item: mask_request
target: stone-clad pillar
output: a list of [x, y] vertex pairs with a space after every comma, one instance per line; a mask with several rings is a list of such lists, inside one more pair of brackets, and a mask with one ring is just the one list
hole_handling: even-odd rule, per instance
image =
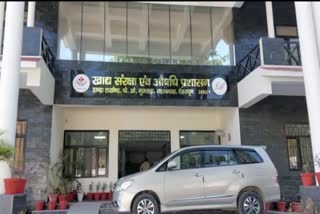
[[[5, 131], [4, 138], [9, 143], [14, 146], [15, 145], [16, 131], [17, 112], [18, 106], [19, 86], [20, 66], [21, 56], [22, 40], [23, 28], [24, 6], [24, 2], [7, 2], [6, 15], [5, 22], [4, 41], [4, 45], [2, 63], [1, 71], [0, 98], [0, 129]], [[8, 172], [8, 168], [2, 166], [0, 169], [0, 177], [2, 178], [7, 176], [10, 177], [12, 173]], [[4, 180], [0, 179], [0, 195], [3, 191], [3, 181]]]

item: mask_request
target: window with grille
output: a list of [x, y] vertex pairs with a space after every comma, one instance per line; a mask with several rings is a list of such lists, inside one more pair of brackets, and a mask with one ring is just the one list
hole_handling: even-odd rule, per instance
[[78, 178], [89, 177], [102, 177], [108, 175], [108, 155], [109, 135], [109, 131], [65, 131], [64, 148], [64, 156], [63, 161], [64, 169], [64, 173], [66, 176], [70, 176]]
[[293, 170], [300, 170], [304, 167], [302, 166], [309, 164], [313, 169], [313, 162], [312, 149], [309, 129], [309, 125], [303, 124], [287, 124], [285, 128], [286, 133], [286, 137], [288, 149], [289, 168]]
[[221, 140], [217, 133], [214, 131], [180, 131], [180, 146], [181, 148], [189, 146], [204, 145], [217, 145], [221, 144]]
[[170, 142], [170, 132], [166, 131], [157, 131], [133, 130], [127, 130], [125, 131], [119, 131], [119, 142], [122, 143], [128, 143], [137, 142], [141, 143], [150, 142]]
[[23, 173], [24, 169], [25, 157], [25, 143], [26, 139], [27, 123], [26, 121], [17, 121], [16, 130], [16, 138], [15, 147], [14, 164], [14, 168], [17, 174], [18, 173]]

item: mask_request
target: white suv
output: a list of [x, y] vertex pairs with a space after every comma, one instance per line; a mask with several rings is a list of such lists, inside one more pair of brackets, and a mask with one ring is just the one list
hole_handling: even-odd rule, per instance
[[121, 178], [116, 183], [115, 191], [113, 195], [113, 204], [117, 212], [129, 212], [135, 214], [157, 214], [161, 212], [188, 210], [223, 209], [238, 209], [240, 214], [259, 214], [263, 211], [265, 202], [272, 202], [280, 199], [280, 193], [277, 172], [271, 160], [263, 147], [253, 146], [194, 146], [181, 149], [171, 154], [154, 167], [146, 171]]

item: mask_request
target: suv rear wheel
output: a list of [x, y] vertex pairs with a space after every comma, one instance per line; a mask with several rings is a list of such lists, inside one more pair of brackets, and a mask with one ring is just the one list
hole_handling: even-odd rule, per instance
[[261, 198], [258, 193], [252, 192], [243, 192], [240, 196], [238, 201], [238, 205], [239, 213], [242, 214], [262, 214], [263, 208], [264, 208], [262, 199]]
[[157, 201], [152, 195], [147, 193], [144, 193], [140, 195], [134, 200], [133, 207], [133, 214], [160, 214], [159, 205]]

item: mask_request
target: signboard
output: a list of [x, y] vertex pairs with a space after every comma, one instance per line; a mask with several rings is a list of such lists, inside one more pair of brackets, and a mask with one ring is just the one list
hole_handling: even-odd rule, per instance
[[224, 76], [213, 74], [175, 73], [143, 73], [123, 72], [119, 73], [107, 72], [94, 72], [90, 75], [82, 74], [78, 74], [72, 78], [73, 87], [72, 88], [72, 97], [94, 97], [123, 98], [132, 98], [137, 99], [141, 98], [154, 99], [199, 99], [203, 100], [210, 99], [222, 99], [228, 90], [228, 79]]

